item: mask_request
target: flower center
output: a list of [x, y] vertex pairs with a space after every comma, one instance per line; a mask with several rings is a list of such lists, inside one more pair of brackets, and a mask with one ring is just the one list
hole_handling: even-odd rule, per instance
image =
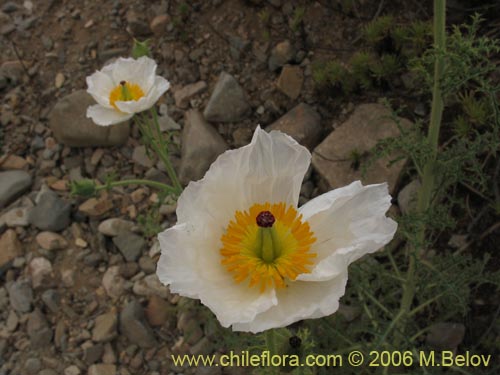
[[120, 84], [115, 87], [111, 92], [109, 98], [110, 103], [115, 109], [119, 110], [115, 104], [116, 101], [136, 101], [143, 97], [144, 93], [139, 85], [131, 83], [125, 81], [121, 81]]
[[268, 287], [284, 288], [287, 280], [295, 280], [299, 274], [311, 272], [308, 266], [313, 265], [313, 259], [317, 254], [310, 251], [310, 247], [316, 240], [307, 222], [302, 222], [302, 216], [298, 214], [296, 209], [283, 203], [274, 204], [267, 203], [263, 204], [255, 204], [246, 211], [236, 211], [234, 219], [230, 221], [221, 239], [223, 246], [220, 252], [222, 258], [221, 262], [232, 275], [236, 282], [249, 281], [249, 287], [259, 286], [262, 293]]

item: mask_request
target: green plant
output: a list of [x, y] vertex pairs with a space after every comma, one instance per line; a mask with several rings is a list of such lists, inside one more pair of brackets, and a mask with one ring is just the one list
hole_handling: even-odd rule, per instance
[[388, 54], [384, 54], [376, 62], [372, 64], [371, 69], [373, 75], [376, 81], [380, 84], [385, 81], [389, 81], [401, 71], [401, 64], [400, 60], [396, 55]]
[[351, 70], [353, 78], [364, 89], [370, 89], [373, 85], [373, 74], [372, 72], [373, 62], [376, 61], [374, 56], [367, 52], [358, 52], [352, 56], [349, 63]]
[[352, 92], [355, 88], [355, 83], [349, 71], [343, 65], [336, 61], [330, 61], [326, 63], [317, 63], [313, 65], [313, 70], [312, 74], [314, 80], [319, 87], [327, 88], [347, 94]]
[[370, 44], [375, 45], [381, 41], [386, 37], [389, 36], [391, 30], [393, 26], [395, 21], [393, 16], [389, 15], [384, 15], [386, 16], [381, 16], [366, 25], [363, 31], [364, 39]]
[[298, 31], [301, 24], [302, 24], [305, 13], [306, 8], [302, 6], [300, 6], [295, 9], [290, 24], [290, 26], [293, 32], [297, 32]]

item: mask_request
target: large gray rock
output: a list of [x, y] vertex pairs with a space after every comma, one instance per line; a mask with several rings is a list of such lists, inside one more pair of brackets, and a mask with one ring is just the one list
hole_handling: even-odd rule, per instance
[[236, 122], [242, 120], [250, 110], [250, 106], [246, 98], [246, 96], [242, 88], [233, 76], [227, 73], [222, 72], [219, 77], [213, 92], [205, 109], [203, 114], [206, 120], [213, 122]]
[[60, 231], [66, 228], [70, 222], [71, 205], [60, 198], [57, 193], [50, 190], [42, 192], [39, 196], [37, 205], [31, 210], [29, 219], [31, 224], [39, 229], [49, 231]]
[[[369, 157], [371, 151], [379, 141], [386, 138], [399, 136], [400, 132], [396, 123], [391, 117], [391, 112], [384, 106], [380, 104], [364, 104], [357, 107], [349, 118], [335, 130], [318, 146], [314, 150], [312, 159], [313, 166], [327, 183], [329, 188], [336, 188], [347, 185], [356, 180], [361, 180], [363, 184], [388, 183], [390, 192], [393, 194], [406, 160], [401, 160], [389, 166], [389, 162], [398, 155], [391, 155], [377, 160], [366, 170], [366, 174], [362, 176], [363, 165]], [[410, 122], [405, 119], [399, 119], [402, 126], [411, 126]]]
[[129, 126], [128, 122], [109, 126], [101, 126], [97, 125], [90, 119], [86, 117], [87, 108], [92, 105], [96, 104], [93, 98], [84, 90], [78, 90], [60, 99], [59, 100], [49, 114], [49, 125], [57, 139], [62, 143], [68, 146], [76, 147], [111, 146], [122, 145], [127, 141], [129, 134]]
[[321, 136], [322, 129], [321, 126], [321, 117], [312, 107], [304, 103], [300, 103], [295, 107], [268, 127], [267, 126], [266, 131], [277, 130], [281, 131], [295, 139], [299, 143], [305, 146], [311, 150], [319, 143]]
[[10, 171], [0, 172], [0, 209], [7, 205], [22, 194], [29, 189], [32, 183], [32, 178], [27, 172], [19, 170], [14, 170]]
[[189, 181], [201, 179], [213, 161], [228, 148], [226, 143], [213, 127], [206, 122], [200, 112], [196, 110], [191, 110], [186, 112], [185, 125], [182, 134], [182, 151], [179, 176], [182, 183], [187, 184]]
[[143, 308], [141, 306], [136, 300], [133, 300], [125, 306], [120, 315], [120, 331], [128, 338], [130, 342], [144, 348], [149, 348], [157, 346], [157, 342], [151, 329], [145, 319]]
[[133, 262], [137, 260], [140, 256], [142, 252], [146, 245], [146, 242], [143, 237], [142, 237], [130, 232], [120, 232], [117, 236], [113, 237], [113, 242], [118, 248], [124, 257], [128, 262]]

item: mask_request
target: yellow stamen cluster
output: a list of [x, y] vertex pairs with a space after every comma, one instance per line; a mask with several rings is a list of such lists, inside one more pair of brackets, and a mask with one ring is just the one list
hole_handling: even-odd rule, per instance
[[144, 93], [140, 86], [136, 84], [127, 82], [123, 81], [114, 88], [111, 92], [109, 96], [109, 101], [111, 106], [118, 110], [119, 110], [115, 104], [116, 101], [136, 101], [143, 97], [144, 97]]
[[[309, 266], [313, 265], [316, 254], [310, 251], [310, 247], [316, 240], [307, 222], [302, 222], [302, 217], [295, 208], [282, 203], [273, 204], [265, 203], [254, 205], [246, 212], [236, 211], [234, 220], [230, 221], [225, 233], [221, 238], [224, 247], [219, 251], [222, 256], [222, 263], [233, 276], [236, 282], [249, 281], [249, 287], [259, 286], [262, 293], [268, 287], [284, 288], [287, 280], [295, 280], [301, 273], [310, 273]], [[271, 227], [264, 227], [257, 225], [256, 219], [258, 215], [267, 211], [271, 212], [275, 220]]]

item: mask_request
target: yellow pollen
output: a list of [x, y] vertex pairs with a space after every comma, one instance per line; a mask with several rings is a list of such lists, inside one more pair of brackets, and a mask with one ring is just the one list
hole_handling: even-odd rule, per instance
[[[316, 240], [311, 231], [308, 223], [302, 221], [302, 215], [299, 215], [296, 209], [283, 203], [271, 204], [267, 202], [263, 204], [255, 204], [246, 211], [236, 211], [234, 218], [228, 225], [221, 239], [223, 246], [220, 252], [222, 258], [221, 262], [232, 275], [236, 282], [248, 281], [249, 287], [259, 286], [262, 293], [267, 287], [285, 288], [288, 280], [295, 280], [299, 274], [311, 272], [310, 267], [314, 264], [313, 259], [318, 255], [310, 251], [311, 246]], [[256, 222], [256, 218], [262, 211], [270, 211], [276, 220], [270, 228], [259, 227]]]
[[115, 109], [119, 110], [115, 104], [116, 101], [136, 101], [143, 97], [144, 97], [144, 93], [139, 85], [132, 83], [127, 82], [123, 81], [112, 90], [109, 96], [109, 102]]

